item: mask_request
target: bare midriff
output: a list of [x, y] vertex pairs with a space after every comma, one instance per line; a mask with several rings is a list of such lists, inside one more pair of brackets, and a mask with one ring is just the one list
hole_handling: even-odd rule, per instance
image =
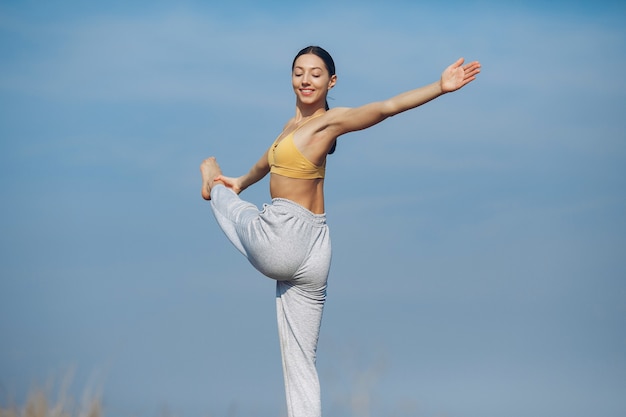
[[270, 194], [272, 198], [282, 198], [290, 200], [304, 207], [315, 214], [325, 214], [323, 185], [325, 179], [295, 179], [271, 173], [270, 176]]

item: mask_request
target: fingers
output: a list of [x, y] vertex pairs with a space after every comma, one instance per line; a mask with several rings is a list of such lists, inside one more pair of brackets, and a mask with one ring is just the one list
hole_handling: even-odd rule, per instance
[[455, 69], [463, 65], [464, 59], [465, 58], [461, 57], [450, 66]]
[[462, 68], [466, 71], [471, 70], [477, 70], [479, 71], [481, 67], [480, 63], [477, 61], [473, 61], [473, 62], [467, 64]]
[[479, 72], [480, 74], [481, 64], [476, 61], [473, 62], [464, 66], [463, 69], [465, 74], [465, 78], [475, 77]]

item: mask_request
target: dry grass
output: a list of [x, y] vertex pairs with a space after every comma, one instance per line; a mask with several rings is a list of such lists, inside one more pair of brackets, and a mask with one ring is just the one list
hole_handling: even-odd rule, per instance
[[86, 401], [79, 405], [74, 404], [74, 402], [63, 393], [59, 394], [57, 401], [52, 403], [48, 400], [49, 396], [45, 390], [37, 389], [31, 393], [23, 407], [14, 406], [10, 406], [6, 408], [0, 408], [0, 417], [102, 417], [102, 408], [100, 400], [98, 398]]

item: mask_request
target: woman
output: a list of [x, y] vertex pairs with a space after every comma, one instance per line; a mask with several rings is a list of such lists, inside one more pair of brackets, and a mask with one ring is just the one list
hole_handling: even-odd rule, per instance
[[[320, 389], [315, 363], [317, 344], [326, 292], [326, 285], [331, 259], [331, 245], [325, 214], [323, 189], [327, 154], [334, 152], [337, 138], [346, 133], [367, 128], [397, 114], [419, 106], [443, 94], [457, 90], [473, 80], [480, 71], [480, 63], [474, 62], [464, 65], [462, 57], [444, 71], [439, 81], [380, 102], [375, 102], [356, 108], [327, 108], [327, 93], [337, 82], [333, 60], [326, 50], [316, 46], [310, 46], [297, 53], [292, 65], [292, 84], [296, 99], [296, 111], [272, 145], [246, 175], [237, 178], [224, 176], [214, 157], [206, 159], [201, 165], [203, 198], [211, 201], [212, 210], [221, 228], [238, 250], [263, 274], [277, 281], [277, 316], [289, 417], [321, 417]], [[273, 202], [260, 210], [254, 205], [240, 199], [238, 194], [267, 175], [270, 172], [270, 194]]]

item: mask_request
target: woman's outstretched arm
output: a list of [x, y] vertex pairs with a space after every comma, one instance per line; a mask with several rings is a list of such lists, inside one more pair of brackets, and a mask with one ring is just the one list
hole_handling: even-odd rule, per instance
[[218, 180], [224, 183], [224, 185], [230, 188], [238, 194], [250, 186], [259, 181], [268, 174], [270, 169], [268, 161], [268, 155], [266, 151], [264, 154], [250, 170], [247, 174], [239, 177], [228, 177], [221, 175], [215, 178], [216, 182]]
[[387, 118], [422, 105], [446, 93], [458, 90], [475, 79], [480, 70], [480, 63], [476, 61], [463, 65], [465, 59], [461, 58], [444, 70], [439, 81], [398, 95], [386, 100], [367, 104], [363, 106], [352, 108], [336, 108], [329, 111], [328, 126], [330, 134], [336, 137], [342, 134], [367, 128], [381, 122]]

